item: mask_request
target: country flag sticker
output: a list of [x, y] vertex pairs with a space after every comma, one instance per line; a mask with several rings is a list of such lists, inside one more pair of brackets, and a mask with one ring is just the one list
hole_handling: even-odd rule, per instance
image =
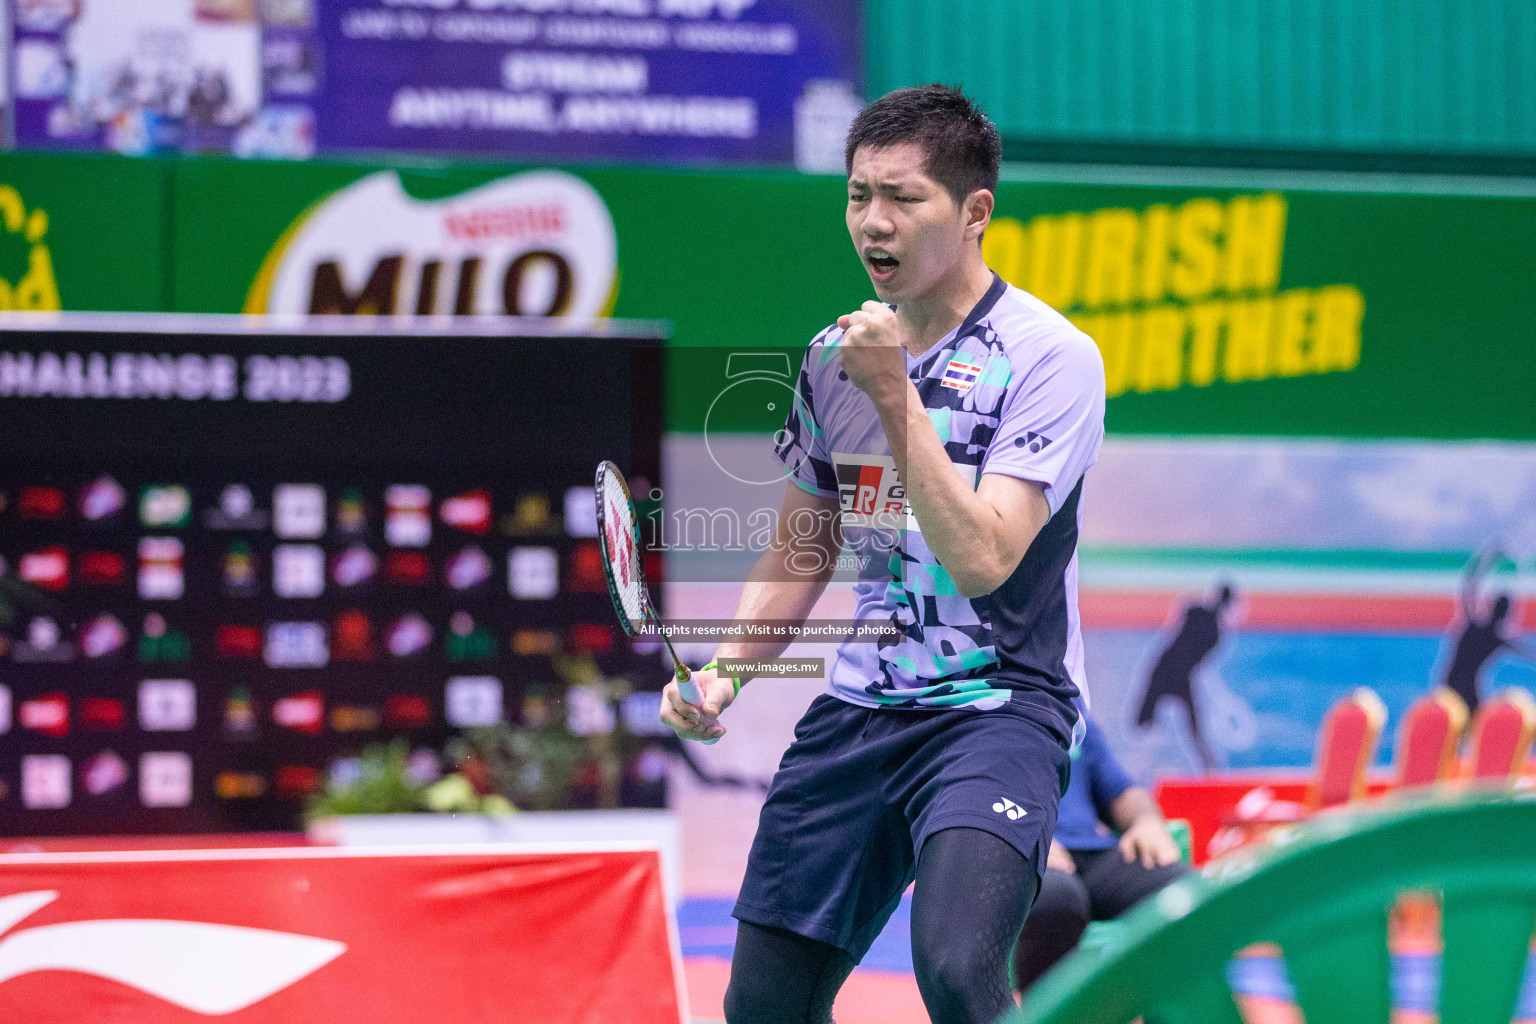
[[964, 357], [951, 358], [944, 371], [941, 380], [941, 385], [964, 393], [969, 391], [978, 380], [983, 368], [980, 364]]

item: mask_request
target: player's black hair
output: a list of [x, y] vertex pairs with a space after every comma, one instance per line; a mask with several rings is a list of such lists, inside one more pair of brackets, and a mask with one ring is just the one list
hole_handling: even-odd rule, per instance
[[881, 147], [911, 142], [921, 146], [925, 154], [925, 173], [944, 187], [959, 204], [975, 190], [997, 191], [1002, 144], [998, 131], [986, 114], [957, 87], [934, 84], [894, 90], [867, 106], [855, 118], [848, 133], [845, 150], [846, 169], [851, 173], [855, 153], [862, 146]]

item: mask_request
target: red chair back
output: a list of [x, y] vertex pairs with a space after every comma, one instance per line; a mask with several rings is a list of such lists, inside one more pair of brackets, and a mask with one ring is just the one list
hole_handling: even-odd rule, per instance
[[1409, 709], [1399, 733], [1396, 752], [1396, 788], [1427, 787], [1451, 778], [1454, 772], [1458, 747], [1467, 722], [1468, 714], [1465, 703], [1459, 695], [1445, 687], [1438, 687], [1414, 703]]
[[1466, 776], [1472, 780], [1490, 781], [1512, 781], [1519, 776], [1536, 731], [1536, 703], [1524, 688], [1511, 688], [1481, 706], [1473, 722]]
[[1366, 789], [1366, 773], [1374, 758], [1387, 715], [1385, 707], [1374, 691], [1362, 686], [1330, 708], [1319, 735], [1316, 759], [1317, 774], [1308, 792], [1307, 805], [1313, 811], [1348, 803], [1362, 797]]

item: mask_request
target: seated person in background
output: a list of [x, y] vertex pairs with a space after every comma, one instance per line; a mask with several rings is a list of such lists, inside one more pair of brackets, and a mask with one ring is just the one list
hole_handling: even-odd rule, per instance
[[1149, 791], [1134, 785], [1111, 752], [1102, 732], [1090, 719], [1086, 735], [1072, 762], [1070, 785], [1060, 803], [1058, 820], [1043, 881], [1014, 953], [1016, 985], [1025, 991], [1048, 969], [1075, 947], [1090, 921], [1110, 919], [1184, 875], [1188, 871]]

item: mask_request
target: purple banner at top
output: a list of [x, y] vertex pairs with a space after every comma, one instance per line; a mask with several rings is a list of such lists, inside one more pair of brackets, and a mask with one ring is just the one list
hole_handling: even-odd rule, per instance
[[738, 161], [838, 168], [842, 135], [861, 102], [860, 7], [858, 0], [333, 0], [320, 8], [320, 29], [326, 60], [325, 85], [316, 105], [320, 149], [400, 150], [648, 161]]
[[664, 162], [792, 163], [814, 171], [840, 168], [842, 135], [861, 104], [861, 0], [9, 0], [14, 33], [10, 64], [17, 146], [35, 148], [100, 148], [131, 153], [207, 151], [295, 159], [326, 151], [402, 151], [499, 157]]

